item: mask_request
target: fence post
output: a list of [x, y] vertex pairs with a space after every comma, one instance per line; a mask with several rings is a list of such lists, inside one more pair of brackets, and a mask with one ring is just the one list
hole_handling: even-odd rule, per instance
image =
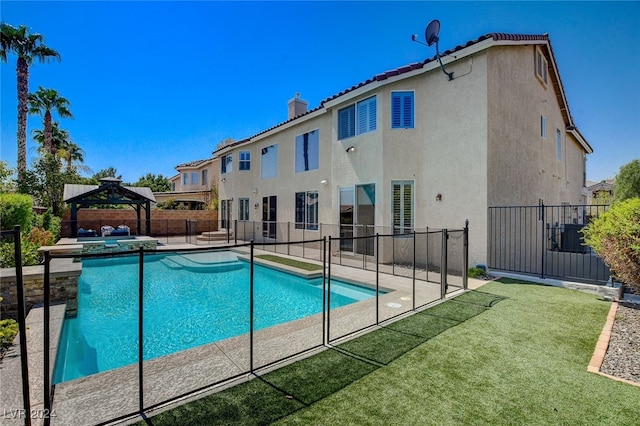
[[541, 246], [541, 278], [545, 279], [544, 278], [545, 261], [546, 253], [546, 242], [545, 227], [546, 229], [545, 220], [545, 208], [543, 200], [540, 200], [539, 204], [541, 211], [541, 235], [542, 239]]
[[[287, 225], [287, 255], [290, 255], [290, 223], [288, 220]], [[304, 241], [304, 236], [303, 239]], [[304, 248], [304, 245], [303, 246]]]
[[378, 255], [379, 251], [379, 233], [376, 233], [375, 246], [375, 251], [376, 273], [376, 325], [380, 324], [379, 323], [379, 259]]
[[249, 330], [250, 338], [250, 372], [253, 373], [254, 371], [254, 311], [254, 242], [255, 241], [251, 240], [250, 245], [250, 323], [250, 332]]
[[238, 221], [236, 218], [234, 221], [234, 244], [237, 245], [238, 226]]
[[463, 272], [463, 289], [466, 290], [468, 289], [468, 280], [469, 258], [469, 220], [466, 218], [465, 223], [463, 239]]
[[[327, 313], [326, 328], [327, 326], [326, 333], [326, 339], [329, 344], [330, 340], [330, 314], [331, 306], [330, 302], [331, 302], [330, 298], [331, 294], [330, 290], [331, 276], [331, 256], [329, 256], [329, 261], [327, 267], [328, 271], [326, 283], [327, 282], [326, 296], [327, 294]], [[332, 237], [329, 235], [328, 246], [329, 253], [331, 253], [332, 241]]]
[[446, 297], [447, 285], [447, 272], [448, 268], [447, 261], [447, 255], [448, 233], [447, 229], [442, 229], [442, 242], [441, 265], [441, 299], [444, 299]]
[[392, 275], [395, 275], [395, 226], [393, 226], [392, 229]]
[[24, 301], [24, 285], [22, 271], [21, 233], [20, 225], [16, 225], [13, 232], [14, 238], [14, 255], [16, 278], [18, 310], [18, 317], [21, 365], [22, 381], [23, 405], [26, 414], [24, 418], [26, 426], [31, 426], [31, 421], [30, 391], [28, 372], [28, 361], [26, 331], [26, 311]]
[[144, 267], [144, 247], [139, 247], [139, 284], [138, 295], [139, 299], [138, 304], [139, 311], [138, 316], [138, 337], [139, 341], [138, 348], [138, 360], [139, 400], [139, 412], [142, 414], [144, 410], [144, 395], [143, 368], [144, 354], [143, 341], [144, 343], [143, 334], [143, 309], [144, 303], [143, 299]]
[[414, 227], [413, 232], [413, 264], [412, 287], [412, 310], [414, 310], [415, 312], [416, 306], [415, 298], [416, 292], [416, 231]]
[[[50, 264], [51, 260], [49, 251], [44, 251], [44, 258], [44, 314], [43, 322], [44, 330], [44, 351], [43, 355], [44, 359], [43, 377], [44, 403], [44, 408], [46, 413], [51, 413], [50, 385]], [[44, 424], [47, 426], [50, 424], [50, 419], [48, 415], [44, 420]]]
[[323, 305], [322, 310], [323, 315], [322, 318], [322, 335], [323, 345], [327, 345], [326, 324], [326, 277], [327, 267], [326, 263], [327, 255], [326, 257], [327, 245], [327, 241], [326, 236], [323, 236], [323, 250], [322, 259], [323, 265], [322, 280], [323, 284], [322, 291], [322, 301]]

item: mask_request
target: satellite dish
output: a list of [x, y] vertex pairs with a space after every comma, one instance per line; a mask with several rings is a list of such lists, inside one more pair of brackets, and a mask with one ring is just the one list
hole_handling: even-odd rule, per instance
[[436, 56], [440, 65], [441, 70], [447, 75], [450, 81], [454, 80], [453, 72], [448, 72], [446, 71], [442, 62], [438, 44], [439, 39], [440, 23], [438, 19], [433, 19], [427, 26], [425, 30], [425, 36], [426, 44], [421, 42], [417, 40], [417, 35], [412, 35], [412, 41], [416, 42], [423, 45], [430, 47], [435, 44], [436, 50]]
[[438, 36], [440, 28], [440, 23], [437, 19], [431, 21], [426, 28], [425, 33], [425, 39], [428, 46], [432, 46], [433, 44], [438, 42], [439, 40]]

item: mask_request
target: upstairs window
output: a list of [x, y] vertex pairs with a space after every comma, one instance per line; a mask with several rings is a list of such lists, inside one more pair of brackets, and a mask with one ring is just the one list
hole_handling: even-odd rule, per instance
[[546, 127], [546, 117], [542, 116], [541, 115], [540, 122], [540, 135], [542, 139], [546, 139], [547, 134]]
[[296, 136], [295, 141], [295, 173], [318, 169], [319, 167], [319, 130], [316, 130]]
[[189, 181], [189, 174], [187, 173], [183, 173], [182, 176], [182, 184], [184, 185], [188, 185]]
[[403, 92], [392, 92], [391, 97], [391, 128], [414, 128], [414, 92], [408, 91]]
[[262, 148], [261, 153], [261, 179], [266, 179], [270, 178], [277, 177], [278, 173], [278, 146], [279, 145], [275, 144]]
[[232, 154], [227, 154], [221, 158], [221, 174], [230, 173], [232, 170]]
[[191, 184], [194, 185], [198, 184], [198, 182], [199, 174], [196, 172], [192, 172], [191, 175]]
[[548, 70], [548, 64], [547, 60], [542, 52], [541, 48], [536, 47], [535, 52], [535, 75], [541, 82], [546, 87], [547, 83], [548, 75], [547, 76]]
[[202, 183], [203, 185], [207, 185], [208, 183], [208, 169], [205, 169], [201, 171], [202, 177]]
[[374, 96], [342, 109], [338, 111], [338, 139], [344, 139], [368, 132], [376, 130], [377, 116], [376, 96]]
[[560, 161], [562, 160], [562, 136], [561, 132], [558, 128], [556, 131], [556, 136], [557, 160]]
[[240, 151], [239, 156], [239, 170], [247, 171], [250, 170], [251, 156], [251, 155], [250, 151]]

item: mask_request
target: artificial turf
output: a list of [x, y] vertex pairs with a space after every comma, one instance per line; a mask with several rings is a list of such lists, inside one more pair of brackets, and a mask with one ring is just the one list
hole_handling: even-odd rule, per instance
[[311, 263], [297, 260], [274, 255], [267, 254], [257, 255], [254, 257], [272, 262], [294, 267], [308, 271], [318, 271], [323, 269], [323, 266], [321, 265]]
[[586, 368], [605, 320], [610, 304], [592, 295], [570, 290], [503, 279], [443, 303], [309, 358], [302, 360], [230, 389], [159, 414], [148, 421], [155, 425], [206, 424], [314, 424], [492, 424], [637, 424], [640, 389], [587, 372]]

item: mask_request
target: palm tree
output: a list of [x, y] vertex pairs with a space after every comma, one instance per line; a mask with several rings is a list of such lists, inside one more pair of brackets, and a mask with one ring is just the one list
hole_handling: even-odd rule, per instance
[[18, 103], [18, 126], [17, 133], [18, 155], [18, 180], [21, 181], [21, 176], [26, 170], [26, 135], [28, 104], [28, 90], [29, 67], [35, 59], [42, 63], [52, 58], [61, 59], [59, 53], [43, 44], [43, 35], [36, 33], [31, 33], [24, 24], [17, 28], [5, 23], [0, 23], [1, 34], [0, 41], [0, 60], [7, 63], [7, 53], [13, 53], [17, 55], [17, 81]]
[[[60, 128], [58, 121], [53, 121], [51, 129], [51, 133], [53, 149], [57, 151], [59, 149], [65, 145], [66, 141], [70, 139], [70, 135], [68, 131]], [[34, 140], [39, 144], [38, 148], [38, 152], [43, 156], [46, 152], [50, 152], [46, 149], [45, 136], [45, 129], [34, 129], [32, 132]]]
[[[66, 168], [70, 171], [75, 166], [76, 170], [80, 170], [84, 172], [91, 172], [90, 168], [82, 164], [84, 161], [84, 150], [72, 140], [68, 131], [60, 128], [58, 122], [52, 122], [52, 146], [59, 158], [66, 162]], [[42, 156], [49, 152], [45, 146], [45, 131], [40, 129], [35, 129], [33, 132], [33, 138], [39, 145], [38, 151]]]
[[40, 86], [37, 92], [28, 94], [29, 113], [35, 115], [44, 115], [43, 123], [44, 127], [44, 143], [46, 151], [55, 155], [57, 148], [53, 145], [52, 136], [52, 112], [54, 109], [61, 118], [74, 118], [69, 109], [70, 104], [68, 100], [60, 95], [55, 89], [46, 89]]

